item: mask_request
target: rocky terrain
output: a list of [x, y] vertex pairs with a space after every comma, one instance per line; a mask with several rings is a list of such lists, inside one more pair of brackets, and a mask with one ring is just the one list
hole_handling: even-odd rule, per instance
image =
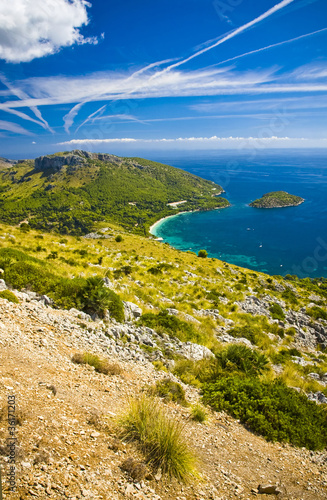
[[[94, 321], [86, 314], [76, 310], [65, 311], [53, 309], [46, 297], [40, 297], [30, 292], [15, 292], [21, 303], [16, 305], [0, 298], [0, 361], [1, 369], [0, 388], [2, 405], [1, 422], [1, 457], [4, 499], [46, 498], [57, 499], [120, 499], [127, 498], [161, 500], [251, 499], [257, 496], [264, 499], [272, 496], [258, 491], [280, 492], [279, 498], [323, 500], [327, 495], [327, 455], [323, 452], [314, 452], [285, 445], [270, 443], [246, 430], [241, 424], [224, 413], [210, 413], [208, 423], [202, 424], [191, 421], [189, 409], [172, 403], [165, 405], [168, 413], [181, 419], [185, 426], [185, 433], [200, 459], [200, 477], [185, 486], [168, 480], [158, 471], [150, 470], [133, 478], [123, 467], [127, 458], [142, 463], [143, 457], [136, 445], [120, 441], [116, 417], [122, 413], [130, 397], [136, 395], [160, 378], [167, 377], [167, 373], [155, 370], [148, 358], [160, 356], [161, 349], [149, 353], [140, 348], [141, 345], [168, 347], [194, 358], [210, 355], [210, 351], [202, 346], [174, 341], [147, 328], [138, 326], [139, 307], [130, 303], [125, 304], [126, 322], [121, 324], [114, 321]], [[8, 425], [6, 418], [8, 394], [16, 397], [17, 436], [16, 457], [16, 493], [9, 493], [6, 486]], [[97, 374], [89, 365], [76, 365], [70, 360], [75, 353], [85, 351], [100, 354], [118, 367], [114, 375]], [[189, 402], [194, 403], [200, 398], [197, 389], [183, 384]], [[258, 484], [262, 486], [271, 485], [270, 489], [258, 489]], [[247, 300], [241, 307], [248, 307]]]

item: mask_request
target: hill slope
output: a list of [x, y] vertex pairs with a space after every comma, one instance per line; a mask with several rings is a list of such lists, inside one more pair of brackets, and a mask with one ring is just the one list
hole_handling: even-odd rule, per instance
[[[11, 223], [17, 223], [27, 219], [31, 227], [44, 230], [55, 229], [61, 233], [84, 234], [90, 231], [96, 221], [111, 221], [138, 232], [145, 232], [153, 222], [163, 217], [187, 210], [205, 210], [228, 206], [227, 200], [217, 197], [222, 191], [221, 186], [170, 166], [138, 158], [122, 158], [112, 155], [91, 153], [76, 150], [71, 153], [60, 153], [18, 163], [10, 167], [0, 168], [0, 220]], [[184, 203], [173, 206], [167, 204], [181, 201]]]

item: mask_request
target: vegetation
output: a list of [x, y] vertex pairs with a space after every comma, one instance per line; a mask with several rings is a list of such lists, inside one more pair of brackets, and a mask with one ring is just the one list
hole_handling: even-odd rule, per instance
[[202, 423], [206, 421], [208, 417], [206, 409], [202, 406], [204, 405], [196, 404], [198, 405], [194, 405], [191, 409], [191, 416], [193, 420], [197, 422]]
[[118, 375], [122, 373], [122, 369], [118, 363], [109, 363], [107, 359], [102, 359], [98, 356], [87, 352], [82, 354], [80, 353], [73, 354], [72, 361], [77, 364], [86, 364], [94, 367], [96, 372], [108, 375]]
[[282, 321], [285, 319], [285, 315], [282, 308], [279, 304], [275, 303], [271, 305], [271, 306], [269, 309], [273, 319], [276, 319]]
[[[278, 380], [285, 386], [296, 387], [305, 392], [327, 391], [319, 380], [313, 380], [308, 374], [315, 371], [320, 377], [327, 372], [327, 357], [322, 347], [313, 350], [300, 347], [297, 341], [297, 330], [293, 328], [286, 329], [266, 316], [254, 315], [243, 312], [234, 303], [243, 301], [250, 287], [259, 298], [269, 294], [271, 304], [279, 304], [283, 299], [289, 308], [299, 311], [304, 307], [313, 322], [324, 320], [326, 310], [327, 278], [301, 279], [295, 276], [267, 276], [212, 259], [200, 259], [193, 253], [182, 253], [157, 241], [133, 234], [112, 223], [98, 222], [95, 230], [104, 237], [89, 239], [67, 235], [63, 237], [53, 233], [41, 233], [32, 228], [27, 232], [17, 227], [0, 224], [0, 268], [4, 270], [2, 276], [9, 287], [30, 290], [47, 295], [54, 300], [54, 307], [74, 308], [102, 316], [108, 307], [111, 316], [123, 321], [123, 300], [134, 302], [142, 308], [143, 314], [138, 323], [155, 329], [162, 337], [158, 344], [166, 358], [153, 363], [158, 370], [170, 370], [184, 383], [200, 388], [232, 379], [271, 385], [277, 376], [274, 365], [279, 364]], [[197, 361], [181, 358], [173, 350], [163, 347], [167, 339], [165, 334], [178, 339], [206, 345], [214, 352], [214, 357]], [[245, 337], [256, 346], [253, 350], [240, 344], [232, 345], [220, 344], [217, 329], [225, 324], [220, 317], [232, 320], [234, 325], [227, 332], [236, 338]], [[284, 439], [282, 432], [276, 436], [274, 424], [270, 422], [270, 411], [263, 405], [261, 418], [261, 406], [253, 411], [258, 421], [264, 417], [262, 428], [251, 421], [251, 429], [266, 436], [272, 434], [274, 439]], [[154, 347], [147, 347], [146, 357], [154, 359]], [[295, 362], [297, 356], [310, 363], [303, 367]], [[164, 305], [178, 310], [177, 317], [167, 312]], [[203, 310], [217, 310], [208, 316], [202, 314]], [[304, 446], [318, 446], [309, 435], [310, 442]], [[104, 286], [104, 277], [109, 279], [110, 289]], [[114, 240], [119, 234], [124, 239], [119, 244]], [[81, 317], [81, 325], [88, 328], [88, 322]], [[233, 407], [226, 405], [226, 411], [233, 413]], [[273, 308], [271, 315], [282, 312]], [[126, 337], [116, 342], [130, 342]], [[297, 440], [288, 437], [289, 443]], [[262, 389], [265, 400], [266, 389]], [[321, 433], [318, 425], [319, 442]]]
[[[0, 205], [0, 220], [11, 223], [18, 223], [27, 219], [28, 225], [25, 221], [21, 231], [27, 231], [31, 228], [40, 229], [46, 231], [53, 230], [62, 234], [82, 235], [91, 232], [96, 221], [111, 221], [140, 234], [146, 233], [152, 223], [163, 217], [177, 213], [182, 210], [207, 210], [230, 205], [226, 199], [215, 196], [222, 192], [222, 188], [214, 183], [173, 167], [138, 158], [124, 158], [112, 157], [102, 162], [99, 157], [87, 158], [79, 151], [74, 151], [75, 156], [80, 156], [82, 165], [72, 166], [64, 165], [60, 168], [36, 169], [32, 160], [6, 168], [0, 169], [0, 190], [2, 194]], [[180, 207], [174, 208], [168, 203], [186, 200]], [[60, 153], [55, 156], [67, 157], [67, 153]], [[119, 235], [117, 241], [121, 241]]]
[[0, 265], [4, 272], [3, 276], [7, 284], [17, 289], [27, 288], [39, 293], [49, 295], [59, 307], [67, 308], [68, 309], [73, 307], [91, 314], [97, 314], [101, 317], [104, 317], [107, 311], [118, 321], [124, 320], [124, 311], [122, 302], [118, 295], [104, 286], [103, 280], [98, 276], [91, 276], [87, 278], [80, 277], [71, 279], [59, 276], [54, 272], [52, 266], [46, 264], [40, 260], [20, 251], [9, 248], [0, 248]]
[[185, 391], [179, 383], [175, 382], [168, 378], [166, 378], [157, 382], [154, 388], [151, 389], [152, 394], [156, 395], [166, 400], [166, 401], [170, 401], [175, 402], [183, 406], [187, 406], [187, 402], [185, 398]]
[[196, 459], [185, 438], [184, 428], [180, 421], [168, 417], [164, 410], [154, 398], [144, 396], [140, 398], [132, 400], [127, 411], [121, 418], [119, 422], [122, 429], [122, 437], [126, 440], [135, 440], [139, 442], [149, 464], [154, 468], [160, 468], [163, 472], [184, 482], [196, 475]]
[[278, 191], [274, 192], [271, 192], [263, 195], [262, 198], [256, 200], [249, 204], [251, 207], [260, 208], [275, 208], [291, 206], [296, 206], [304, 202], [304, 199], [298, 196], [292, 195], [284, 191]]
[[205, 384], [203, 390], [203, 399], [205, 403], [209, 404], [217, 411], [226, 410], [247, 425], [254, 431], [272, 441], [284, 441], [300, 447], [306, 447], [313, 450], [324, 449], [327, 445], [327, 415], [325, 409], [308, 400], [305, 394], [299, 393], [293, 389], [289, 388], [279, 380], [271, 382], [264, 382], [257, 378], [232, 375], [211, 383]]
[[173, 315], [170, 315], [167, 310], [162, 310], [157, 314], [153, 313], [149, 313], [143, 314], [140, 321], [143, 325], [154, 329], [158, 329], [167, 333], [172, 336], [174, 336], [183, 341], [193, 341], [195, 342], [199, 340], [200, 334], [195, 328], [192, 324], [186, 322]]
[[4, 291], [0, 291], [0, 297], [1, 299], [5, 299], [9, 301], [10, 302], [15, 303], [19, 303], [19, 301], [15, 294], [12, 292], [8, 290], [2, 290]]
[[199, 250], [198, 255], [198, 257], [205, 258], [208, 256], [208, 252], [206, 250], [202, 249], [203, 250]]

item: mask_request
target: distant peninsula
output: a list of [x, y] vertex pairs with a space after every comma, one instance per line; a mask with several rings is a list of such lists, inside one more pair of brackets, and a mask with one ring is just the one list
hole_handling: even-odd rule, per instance
[[266, 193], [261, 198], [254, 201], [250, 204], [251, 207], [260, 208], [279, 208], [286, 207], [295, 206], [299, 205], [304, 202], [304, 199], [298, 196], [292, 195], [284, 191], [276, 191], [274, 192]]

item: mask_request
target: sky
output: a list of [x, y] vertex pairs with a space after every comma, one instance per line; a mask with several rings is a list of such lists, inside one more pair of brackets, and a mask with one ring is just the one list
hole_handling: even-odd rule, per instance
[[118, 0], [11, 0], [0, 4], [0, 156], [12, 158], [30, 158], [59, 151], [78, 149], [129, 155], [148, 150], [209, 150], [259, 148], [327, 148], [327, 0]]

